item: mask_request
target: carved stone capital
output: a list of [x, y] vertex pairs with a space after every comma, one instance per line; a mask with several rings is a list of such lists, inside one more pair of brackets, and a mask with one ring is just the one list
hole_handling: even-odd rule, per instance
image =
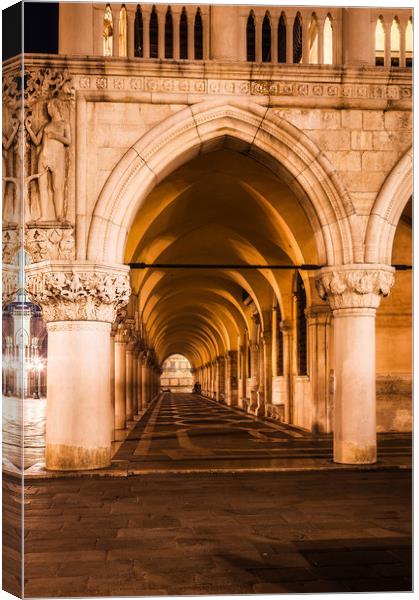
[[44, 320], [48, 322], [57, 321], [101, 321], [111, 323], [115, 320], [117, 310], [128, 304], [130, 296], [129, 269], [121, 265], [108, 265], [85, 262], [77, 263], [44, 261], [30, 265], [26, 269], [26, 289], [31, 300], [42, 308]]
[[14, 301], [17, 292], [19, 288], [19, 269], [17, 265], [3, 264], [2, 271], [2, 305], [3, 307], [7, 304]]
[[25, 229], [25, 249], [33, 262], [38, 262], [46, 260], [73, 260], [75, 256], [75, 247], [74, 228], [71, 224], [66, 225], [54, 224], [53, 225], [41, 224], [36, 225], [30, 224]]
[[316, 278], [316, 288], [321, 298], [328, 301], [332, 310], [351, 308], [378, 308], [382, 296], [387, 296], [394, 282], [394, 268], [386, 265], [359, 264], [323, 268]]

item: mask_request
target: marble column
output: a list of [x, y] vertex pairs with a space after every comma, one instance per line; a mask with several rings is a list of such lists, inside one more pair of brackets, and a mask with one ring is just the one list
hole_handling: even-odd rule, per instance
[[115, 338], [115, 429], [117, 430], [124, 429], [126, 425], [126, 355], [127, 331], [124, 325], [120, 323]]
[[126, 349], [126, 394], [125, 398], [126, 406], [126, 420], [129, 421], [133, 419], [133, 408], [134, 376], [133, 372], [134, 350], [134, 346], [132, 342], [128, 342]]
[[375, 315], [382, 296], [388, 296], [394, 281], [394, 268], [385, 265], [356, 264], [323, 268], [316, 279], [316, 285], [321, 298], [329, 301], [334, 316], [334, 369], [335, 373], [334, 408], [334, 460], [339, 463], [356, 464], [366, 464], [375, 463], [377, 458], [376, 431], [376, 396], [375, 341]]
[[111, 461], [111, 426], [112, 420], [110, 382], [110, 331], [118, 310], [128, 303], [130, 292], [128, 268], [122, 265], [101, 265], [89, 262], [75, 263], [60, 261], [45, 261], [29, 265], [26, 269], [26, 289], [31, 300], [42, 308], [44, 320], [47, 324], [48, 341], [47, 401], [45, 461], [49, 470], [79, 470], [101, 468], [109, 465]]
[[115, 340], [116, 330], [112, 327], [111, 331], [110, 340], [110, 389], [111, 411], [112, 418], [111, 421], [111, 433], [112, 441], [116, 440], [115, 439]]
[[331, 314], [329, 307], [325, 306], [311, 306], [307, 314], [308, 337], [308, 342], [309, 346], [308, 355], [310, 363], [309, 369], [312, 392], [312, 411], [311, 409], [312, 420], [311, 431], [316, 432], [327, 433], [331, 431], [331, 409], [329, 395], [329, 381], [330, 363], [329, 358], [330, 345], [329, 340], [330, 336]]

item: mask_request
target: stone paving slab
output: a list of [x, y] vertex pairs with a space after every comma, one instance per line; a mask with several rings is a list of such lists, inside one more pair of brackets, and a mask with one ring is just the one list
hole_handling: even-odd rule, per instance
[[116, 451], [111, 466], [105, 469], [72, 473], [46, 471], [43, 463], [34, 464], [25, 471], [25, 480], [62, 478], [99, 477], [121, 478], [151, 474], [224, 472], [243, 473], [251, 471], [266, 472], [292, 472], [348, 470], [398, 470], [411, 469], [411, 434], [378, 434], [378, 462], [373, 465], [341, 465], [333, 462], [332, 435], [315, 435], [300, 428], [272, 421], [262, 420], [198, 395], [164, 393], [136, 420], [130, 423], [130, 428], [121, 434], [121, 439], [115, 446]]
[[[25, 597], [67, 597], [115, 595], [155, 595], [347, 592], [360, 591], [411, 591], [411, 473], [407, 471], [325, 471], [300, 473], [199, 473], [154, 475], [113, 479], [100, 477], [39, 480], [25, 484]], [[5, 583], [18, 585], [12, 574], [19, 564], [19, 554], [13, 541], [17, 530], [9, 518], [15, 512], [9, 509], [4, 516]], [[3, 482], [5, 508], [15, 509], [20, 497], [19, 487], [13, 478], [5, 476]], [[86, 512], [93, 501], [94, 509]]]

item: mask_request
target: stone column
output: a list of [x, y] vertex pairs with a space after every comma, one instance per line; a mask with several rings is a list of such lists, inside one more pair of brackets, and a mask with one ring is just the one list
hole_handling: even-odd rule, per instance
[[147, 360], [147, 356], [144, 352], [141, 359], [141, 371], [142, 369], [141, 378], [142, 385], [141, 390], [141, 401], [142, 409], [145, 410], [148, 405], [148, 395], [147, 397], [148, 389], [148, 375]]
[[220, 402], [225, 402], [225, 361], [224, 356], [219, 356], [217, 359], [218, 381], [217, 392], [217, 400]]
[[394, 268], [384, 265], [356, 264], [323, 268], [315, 280], [320, 297], [329, 301], [334, 316], [334, 360], [335, 382], [334, 431], [334, 462], [352, 464], [368, 464], [376, 462], [376, 399], [375, 384], [376, 380], [375, 357], [375, 315], [382, 296], [387, 296], [394, 281]]
[[111, 431], [112, 441], [116, 440], [115, 439], [115, 341], [116, 329], [112, 328], [110, 338], [110, 387], [111, 409], [111, 413], [112, 417], [111, 422]]
[[64, 261], [45, 261], [29, 265], [26, 269], [26, 288], [31, 300], [42, 308], [48, 332], [47, 406], [46, 427], [46, 468], [53, 470], [78, 470], [101, 468], [109, 465], [111, 460], [111, 425], [112, 421], [110, 383], [110, 330], [118, 309], [127, 304], [130, 296], [129, 271], [126, 266], [102, 265], [88, 262], [80, 263], [71, 263]]
[[119, 324], [115, 339], [115, 429], [117, 430], [124, 429], [126, 425], [126, 355], [127, 332], [123, 324]]
[[227, 352], [225, 359], [226, 367], [226, 372], [225, 376], [226, 384], [226, 400], [228, 405], [233, 406], [238, 406], [238, 381], [237, 372], [238, 354], [236, 350], [232, 350]]
[[[350, 66], [356, 66], [371, 65], [374, 53], [373, 50], [374, 44], [371, 25], [369, 8], [342, 8], [342, 24], [343, 40], [342, 44], [343, 54], [343, 64]], [[339, 33], [334, 29], [333, 33], [334, 37]]]
[[292, 423], [293, 389], [292, 355], [293, 351], [292, 333], [293, 329], [292, 323], [281, 321], [280, 326], [283, 338], [283, 368], [284, 376], [286, 380], [287, 390], [284, 419], [286, 423]]
[[329, 357], [329, 341], [330, 335], [331, 315], [329, 307], [325, 306], [313, 306], [309, 309], [307, 318], [308, 336], [308, 342], [309, 346], [308, 355], [310, 362], [309, 370], [312, 392], [312, 424], [311, 428], [313, 432], [318, 432], [327, 433], [331, 431], [331, 409], [329, 401], [329, 374], [330, 370]]
[[143, 407], [142, 402], [142, 366], [141, 351], [142, 350], [138, 349], [137, 354], [137, 414], [138, 414], [142, 411]]
[[263, 368], [264, 386], [265, 404], [272, 404], [272, 371], [273, 373], [272, 365], [272, 335], [271, 331], [265, 331], [263, 335]]
[[134, 388], [133, 362], [134, 358], [134, 345], [132, 342], [128, 342], [126, 349], [126, 394], [125, 398], [126, 406], [126, 420], [129, 421], [133, 419], [134, 412], [133, 411], [133, 404], [134, 394], [133, 396]]

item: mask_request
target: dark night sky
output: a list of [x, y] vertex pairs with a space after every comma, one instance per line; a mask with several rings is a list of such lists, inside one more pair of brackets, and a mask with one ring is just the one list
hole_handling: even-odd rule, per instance
[[21, 52], [21, 35], [22, 3], [23, 5], [25, 25], [24, 46], [24, 51], [28, 53], [58, 53], [58, 3], [54, 2], [19, 2], [2, 11], [2, 25], [3, 36], [2, 47], [3, 61]]

